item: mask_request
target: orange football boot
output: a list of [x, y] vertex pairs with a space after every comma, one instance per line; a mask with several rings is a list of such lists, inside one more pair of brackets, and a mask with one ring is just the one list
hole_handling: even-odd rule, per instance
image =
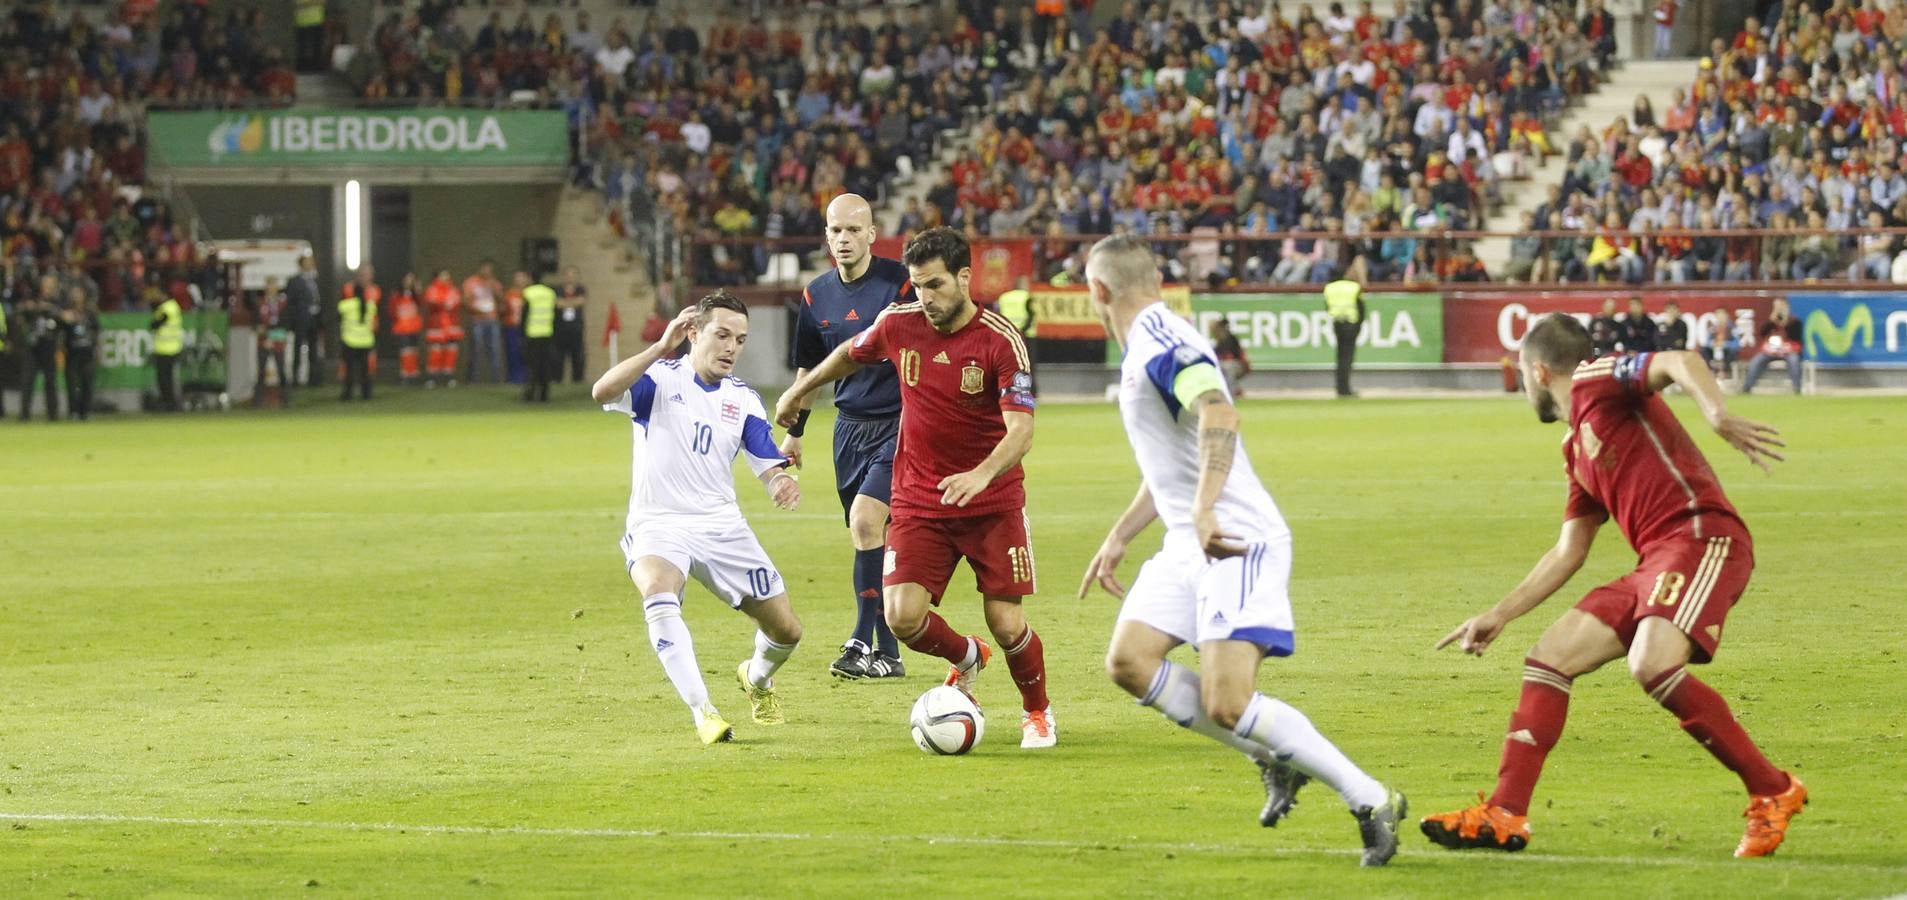
[[1784, 840], [1789, 821], [1792, 817], [1801, 813], [1807, 802], [1807, 791], [1801, 780], [1791, 773], [1786, 773], [1790, 779], [1790, 786], [1779, 794], [1753, 797], [1744, 815], [1748, 820], [1745, 833], [1734, 854], [1737, 858], [1771, 856]]
[[1478, 792], [1478, 805], [1459, 811], [1426, 817], [1420, 821], [1421, 831], [1433, 842], [1450, 849], [1482, 848], [1513, 852], [1523, 850], [1529, 844], [1530, 828], [1526, 816], [1513, 814], [1502, 808], [1489, 804], [1484, 794]]

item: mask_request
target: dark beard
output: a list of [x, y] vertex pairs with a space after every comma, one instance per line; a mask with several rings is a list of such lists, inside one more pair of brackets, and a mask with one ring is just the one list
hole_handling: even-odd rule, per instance
[[1536, 413], [1540, 421], [1546, 424], [1552, 424], [1561, 420], [1559, 407], [1554, 399], [1546, 392], [1536, 400]]

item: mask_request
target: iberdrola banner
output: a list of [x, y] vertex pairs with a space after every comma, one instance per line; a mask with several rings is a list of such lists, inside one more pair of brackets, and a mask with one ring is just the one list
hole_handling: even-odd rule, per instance
[[561, 110], [500, 110], [445, 108], [407, 109], [301, 109], [155, 112], [148, 114], [149, 154], [157, 164], [175, 167], [228, 168], [328, 166], [564, 166], [568, 156], [567, 122]]

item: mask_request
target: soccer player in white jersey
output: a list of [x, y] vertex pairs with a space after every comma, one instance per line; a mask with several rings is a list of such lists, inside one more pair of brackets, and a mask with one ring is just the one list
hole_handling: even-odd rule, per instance
[[[1111, 680], [1174, 723], [1237, 749], [1259, 765], [1268, 798], [1259, 820], [1270, 827], [1290, 811], [1299, 787], [1316, 777], [1339, 791], [1357, 820], [1364, 847], [1362, 865], [1384, 865], [1397, 850], [1397, 825], [1407, 812], [1405, 796], [1370, 777], [1325, 738], [1299, 710], [1256, 691], [1258, 669], [1265, 655], [1288, 656], [1295, 647], [1287, 585], [1291, 562], [1291, 534], [1277, 507], [1255, 475], [1239, 439], [1239, 417], [1217, 366], [1213, 348], [1194, 326], [1171, 312], [1161, 299], [1159, 265], [1143, 240], [1120, 235], [1098, 242], [1089, 255], [1086, 273], [1094, 306], [1124, 350], [1118, 406], [1143, 477], [1137, 494], [1088, 565], [1078, 593], [1083, 598], [1094, 583], [1123, 600], [1106, 662]], [[1129, 544], [1156, 518], [1166, 527], [1162, 549], [1143, 566], [1128, 592], [1116, 575]], [[1172, 648], [1191, 642], [1199, 652], [1200, 673], [1166, 659]]]
[[[755, 654], [737, 666], [737, 677], [757, 724], [774, 725], [785, 721], [773, 684], [773, 674], [793, 652], [802, 634], [780, 575], [746, 522], [738, 505], [732, 467], [738, 454], [743, 456], [778, 508], [793, 509], [800, 499], [798, 485], [772, 439], [759, 395], [731, 373], [748, 337], [748, 308], [728, 293], [718, 291], [677, 315], [659, 342], [611, 368], [594, 385], [591, 396], [607, 410], [629, 416], [634, 432], [632, 490], [622, 547], [630, 577], [641, 594], [650, 641], [670, 681], [693, 715], [698, 735], [706, 745], [731, 740], [734, 731], [710, 700], [680, 608], [685, 581], [691, 575], [716, 597], [756, 621]], [[692, 342], [686, 359], [662, 359], [686, 337]]]

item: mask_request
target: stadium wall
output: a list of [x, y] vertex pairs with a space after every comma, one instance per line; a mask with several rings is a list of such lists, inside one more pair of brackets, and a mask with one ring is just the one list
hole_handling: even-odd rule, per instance
[[[1738, 334], [1754, 334], [1778, 298], [1788, 300], [1801, 323], [1814, 383], [1823, 388], [1907, 388], [1907, 292], [1797, 292], [1721, 285], [1610, 290], [1606, 287], [1574, 290], [1460, 285], [1448, 290], [1374, 292], [1366, 295], [1369, 314], [1358, 345], [1357, 382], [1361, 386], [1401, 389], [1505, 390], [1504, 362], [1513, 358], [1531, 321], [1543, 314], [1561, 312], [1587, 320], [1611, 297], [1625, 310], [1629, 297], [1638, 297], [1658, 316], [1667, 302], [1678, 302], [1696, 350], [1704, 347], [1699, 318], [1719, 309], [1731, 310]], [[1227, 321], [1254, 369], [1250, 385], [1285, 390], [1330, 390], [1335, 339], [1319, 293], [1298, 291], [1191, 291], [1168, 287], [1167, 302], [1207, 333], [1215, 320]], [[1101, 395], [1115, 380], [1119, 348], [1107, 338], [1081, 287], [1035, 285], [1032, 301], [1042, 391], [1059, 394]], [[1753, 357], [1752, 345], [1741, 356]]]

